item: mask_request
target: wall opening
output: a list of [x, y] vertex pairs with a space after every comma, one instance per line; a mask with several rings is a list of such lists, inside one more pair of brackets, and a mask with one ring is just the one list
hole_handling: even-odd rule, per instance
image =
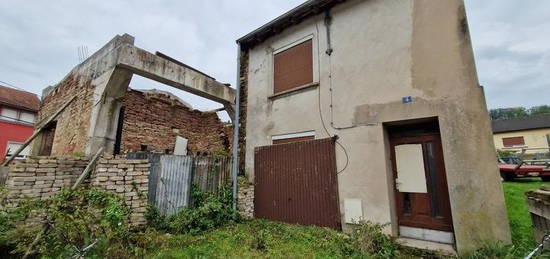
[[40, 148], [38, 154], [38, 155], [43, 156], [49, 156], [51, 155], [54, 142], [57, 123], [55, 120], [54, 122], [50, 123], [47, 127], [43, 129], [42, 134]]

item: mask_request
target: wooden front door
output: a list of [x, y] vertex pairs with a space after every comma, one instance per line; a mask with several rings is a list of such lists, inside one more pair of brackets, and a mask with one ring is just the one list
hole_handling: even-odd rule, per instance
[[[409, 136], [391, 137], [390, 139], [393, 174], [396, 183], [395, 188], [397, 212], [398, 216], [399, 226], [403, 226], [424, 229], [436, 230], [450, 232], [453, 230], [451, 212], [440, 135], [435, 133], [414, 136]], [[417, 170], [411, 173], [406, 171], [414, 171], [414, 166]], [[421, 179], [422, 172], [425, 178]]]

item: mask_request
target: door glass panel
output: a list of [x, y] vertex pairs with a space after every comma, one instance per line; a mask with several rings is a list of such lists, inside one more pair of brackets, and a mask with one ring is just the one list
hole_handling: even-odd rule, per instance
[[412, 211], [411, 206], [411, 194], [409, 193], [404, 193], [403, 196], [403, 214], [406, 216], [410, 216]]
[[441, 210], [439, 204], [439, 194], [437, 188], [438, 184], [437, 173], [438, 169], [435, 161], [434, 148], [434, 142], [426, 142], [426, 154], [427, 166], [426, 168], [428, 176], [428, 187], [430, 191], [432, 214], [433, 217], [441, 217]]

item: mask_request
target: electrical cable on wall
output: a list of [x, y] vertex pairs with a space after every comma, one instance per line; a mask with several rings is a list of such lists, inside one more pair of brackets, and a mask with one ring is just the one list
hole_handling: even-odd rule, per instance
[[[324, 119], [322, 114], [321, 97], [321, 88], [319, 85], [318, 90], [318, 110], [321, 123], [324, 129], [328, 136], [332, 138], [336, 136], [331, 134], [325, 124]], [[336, 173], [339, 174], [346, 170], [349, 164], [349, 156], [345, 147], [339, 142], [337, 138], [334, 139], [335, 143], [343, 150], [346, 160], [344, 167], [340, 170]], [[321, 75], [321, 71], [320, 66], [321, 68], [320, 60], [321, 54], [320, 56], [319, 32], [318, 23], [315, 23], [317, 35], [317, 58], [318, 72], [319, 78]], [[329, 90], [331, 93], [331, 106], [330, 104], [331, 112], [331, 118], [332, 116], [332, 96], [331, 73], [331, 68], [329, 65], [329, 83], [330, 85]], [[329, 45], [325, 54], [329, 55], [329, 63], [330, 61], [330, 57], [333, 51], [330, 45], [330, 39], [327, 40]], [[328, 10], [325, 14], [325, 26], [327, 26], [327, 34], [329, 31], [327, 23], [327, 20], [330, 20], [330, 16]], [[332, 121], [330, 126], [337, 131], [339, 129], [332, 127]]]

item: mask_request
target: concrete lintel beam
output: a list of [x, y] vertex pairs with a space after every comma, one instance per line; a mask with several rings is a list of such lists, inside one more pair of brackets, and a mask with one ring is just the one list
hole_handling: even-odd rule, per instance
[[234, 89], [219, 82], [198, 72], [173, 62], [131, 45], [126, 44], [120, 47], [119, 58], [117, 66], [130, 70], [134, 73], [162, 83], [197, 95], [217, 102], [226, 105], [234, 104], [235, 100], [235, 89]]

